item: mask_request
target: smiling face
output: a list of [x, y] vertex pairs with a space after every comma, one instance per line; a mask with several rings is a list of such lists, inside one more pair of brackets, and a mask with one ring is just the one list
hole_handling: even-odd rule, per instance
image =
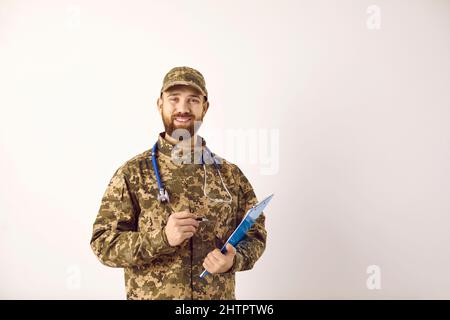
[[162, 118], [166, 134], [172, 136], [173, 131], [177, 129], [184, 129], [188, 130], [191, 136], [194, 136], [199, 128], [205, 114], [206, 114], [209, 104], [197, 89], [184, 85], [176, 85], [163, 92], [160, 98], [158, 98], [157, 105]]

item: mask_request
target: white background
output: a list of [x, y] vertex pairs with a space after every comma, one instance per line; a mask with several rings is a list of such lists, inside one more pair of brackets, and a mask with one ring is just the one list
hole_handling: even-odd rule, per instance
[[[319, 298], [450, 298], [450, 196], [450, 60], [450, 1], [247, 1], [49, 1], [0, 1], [0, 257], [0, 298], [125, 299], [123, 271], [102, 266], [88, 247], [93, 225], [104, 190], [115, 170], [125, 161], [151, 147], [163, 127], [155, 106], [164, 74], [174, 66], [188, 65], [201, 71], [206, 79], [211, 105], [200, 133], [214, 151], [228, 159], [232, 154], [221, 145], [220, 132], [237, 129], [275, 130], [279, 135], [277, 174], [263, 175], [260, 162], [236, 161], [251, 181], [259, 198], [276, 193], [267, 210], [268, 249], [252, 271], [237, 274], [237, 298], [290, 299]], [[366, 268], [376, 264], [381, 270], [381, 290], [368, 290]], [[380, 29], [368, 28], [368, 7], [375, 4], [381, 11]]]

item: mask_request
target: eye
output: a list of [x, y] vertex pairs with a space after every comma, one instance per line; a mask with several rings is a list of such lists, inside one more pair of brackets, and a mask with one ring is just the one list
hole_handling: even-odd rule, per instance
[[190, 102], [195, 103], [200, 103], [200, 100], [195, 98], [190, 100], [192, 101]]
[[172, 102], [177, 102], [178, 100], [178, 98], [176, 97], [173, 97], [169, 98], [169, 101]]

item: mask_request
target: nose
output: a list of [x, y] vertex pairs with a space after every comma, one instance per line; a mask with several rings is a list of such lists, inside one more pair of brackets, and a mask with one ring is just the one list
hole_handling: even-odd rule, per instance
[[177, 105], [176, 108], [176, 112], [179, 113], [190, 113], [190, 107], [186, 99], [180, 99], [180, 101]]

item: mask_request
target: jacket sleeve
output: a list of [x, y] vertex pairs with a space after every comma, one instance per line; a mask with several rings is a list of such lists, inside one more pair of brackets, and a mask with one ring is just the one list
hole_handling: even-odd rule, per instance
[[139, 266], [151, 263], [152, 259], [162, 254], [169, 254], [174, 252], [176, 248], [169, 245], [166, 235], [164, 230], [153, 230], [150, 232], [141, 232], [137, 231], [138, 218], [140, 210], [136, 197], [130, 188], [130, 182], [122, 167], [115, 172], [103, 196], [100, 208], [93, 227], [93, 233], [90, 243], [91, 247], [95, 254], [103, 264], [112, 267], [128, 267]]
[[[242, 240], [236, 245], [236, 254], [233, 266], [230, 270], [232, 272], [243, 271], [252, 269], [257, 260], [259, 259], [265, 250], [267, 234], [265, 227], [265, 216], [263, 212], [258, 218]], [[238, 167], [239, 177], [238, 209], [237, 220], [238, 225], [247, 211], [258, 202], [251, 184], [239, 168]]]

